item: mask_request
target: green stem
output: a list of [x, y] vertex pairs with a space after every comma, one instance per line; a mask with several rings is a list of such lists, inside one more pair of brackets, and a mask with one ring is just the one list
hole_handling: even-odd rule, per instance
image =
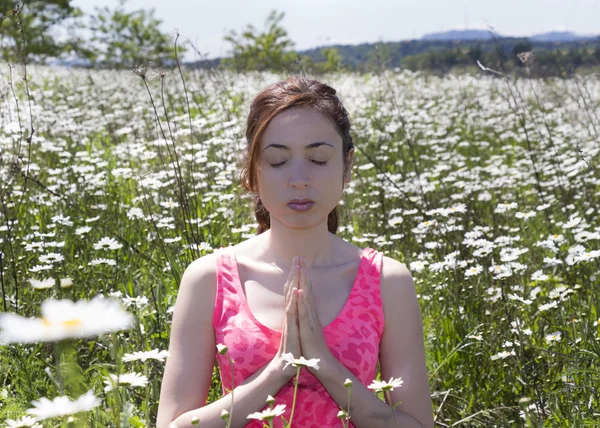
[[[150, 389], [151, 383], [149, 380], [147, 387], [146, 385], [145, 398], [146, 414], [147, 426], [151, 426], [150, 407]], [[144, 371], [146, 376], [150, 381], [150, 377], [147, 360], [143, 362], [144, 366]]]
[[347, 412], [348, 418], [346, 421], [346, 427], [349, 427], [350, 411], [350, 404], [351, 392], [351, 388], [348, 388], [348, 408]]
[[228, 420], [227, 424], [227, 428], [230, 428], [231, 421], [233, 416], [234, 394], [235, 384], [234, 367], [232, 359], [229, 356], [227, 353], [232, 375], [232, 384], [231, 397], [232, 397], [230, 414]]
[[294, 390], [292, 407], [289, 424], [288, 423], [288, 428], [291, 428], [292, 424], [293, 416], [295, 407], [297, 391], [299, 374], [301, 369], [301, 366], [297, 366], [297, 371], [295, 379], [295, 383]]
[[394, 422], [394, 426], [397, 427], [397, 424], [395, 414], [395, 409], [393, 405], [391, 404], [392, 402], [389, 391], [386, 390], [385, 393], [388, 399], [388, 401], [390, 404], [392, 410], [392, 414]]

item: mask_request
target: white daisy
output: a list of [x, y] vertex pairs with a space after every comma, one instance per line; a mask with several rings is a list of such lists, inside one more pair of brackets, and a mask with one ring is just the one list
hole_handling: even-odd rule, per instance
[[123, 245], [119, 243], [116, 239], [107, 237], [103, 237], [100, 241], [95, 244], [94, 245], [94, 249], [97, 250], [106, 249], [111, 250], [115, 250], [119, 249], [123, 247]]
[[53, 287], [55, 283], [55, 279], [53, 278], [45, 278], [47, 279], [40, 280], [33, 278], [29, 278], [28, 280], [33, 288], [38, 290], [43, 289], [48, 289]]
[[104, 377], [104, 382], [106, 385], [104, 389], [106, 393], [113, 390], [115, 386], [124, 386], [143, 387], [147, 385], [148, 381], [147, 377], [138, 373], [133, 372], [129, 373], [123, 374], [119, 376], [113, 374], [109, 374], [109, 377]]
[[285, 370], [290, 363], [294, 368], [299, 366], [303, 367], [319, 369], [318, 365], [319, 359], [311, 359], [307, 360], [302, 356], [298, 359], [294, 358], [292, 353], [285, 353], [281, 355], [281, 356], [284, 361], [286, 361], [286, 364], [283, 369]]
[[75, 230], [75, 234], [78, 235], [82, 235], [86, 233], [87, 233], [92, 230], [92, 228], [88, 226], [82, 226], [84, 227], [80, 227]]
[[390, 382], [373, 380], [371, 384], [367, 387], [376, 391], [392, 391], [396, 388], [401, 386], [404, 382], [401, 377], [395, 378], [390, 378]]
[[263, 421], [269, 421], [275, 418], [284, 414], [286, 405], [284, 404], [279, 404], [272, 408], [268, 408], [260, 412], [255, 412], [248, 415], [246, 419], [255, 419]]
[[103, 264], [107, 264], [113, 266], [117, 265], [116, 264], [116, 261], [111, 259], [103, 258], [98, 258], [89, 262], [88, 265], [97, 266], [95, 265]]
[[58, 253], [49, 253], [45, 255], [40, 255], [39, 260], [40, 262], [45, 263], [53, 263], [57, 262], [64, 261], [64, 256]]
[[559, 331], [552, 333], [545, 336], [545, 339], [548, 344], [549, 344], [555, 341], [559, 341], [561, 338], [562, 333]]
[[43, 302], [41, 306], [42, 318], [28, 318], [11, 313], [0, 313], [0, 342], [5, 344], [18, 343], [54, 342], [68, 338], [87, 338], [97, 336], [103, 333], [119, 331], [131, 328], [134, 319], [132, 315], [121, 308], [118, 303], [112, 300], [97, 296], [92, 301], [82, 300], [75, 302], [67, 299], [63, 300], [49, 299]]
[[534, 281], [544, 281], [550, 278], [549, 277], [549, 276], [545, 274], [543, 274], [542, 270], [536, 270], [532, 275], [531, 280]]
[[140, 360], [143, 362], [149, 359], [154, 359], [163, 362], [165, 358], [169, 356], [169, 351], [165, 350], [160, 351], [157, 349], [147, 351], [141, 351], [130, 353], [124, 354], [122, 361], [126, 362]]
[[6, 423], [8, 428], [33, 427], [34, 428], [42, 428], [42, 425], [38, 423], [36, 419], [30, 416], [24, 416], [19, 420], [6, 419]]
[[491, 359], [494, 360], [501, 359], [499, 358], [504, 359], [512, 355], [516, 355], [516, 354], [513, 349], [510, 351], [504, 351], [500, 352], [495, 355], [491, 356]]
[[475, 265], [477, 266], [474, 266], [465, 271], [464, 276], [465, 274], [465, 278], [467, 278], [474, 275], [477, 275], [483, 271], [483, 267], [479, 265]]
[[73, 282], [71, 278], [70, 277], [60, 278], [60, 287], [63, 288], [70, 288], [73, 284]]
[[92, 389], [85, 394], [81, 396], [75, 401], [71, 401], [69, 397], [65, 396], [60, 396], [51, 401], [43, 396], [39, 401], [32, 401], [34, 408], [28, 409], [27, 413], [34, 415], [38, 421], [54, 417], [69, 415], [91, 410], [101, 404], [100, 398], [94, 396]]

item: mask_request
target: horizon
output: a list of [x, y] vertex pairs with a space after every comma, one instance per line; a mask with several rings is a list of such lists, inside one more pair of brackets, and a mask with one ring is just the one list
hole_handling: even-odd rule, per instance
[[[129, 0], [124, 6], [125, 10], [154, 9], [156, 18], [162, 20], [161, 30], [173, 36], [176, 28], [184, 41], [188, 40], [209, 59], [230, 57], [230, 44], [222, 39], [233, 29], [239, 34], [249, 25], [253, 25], [257, 31], [263, 31], [266, 18], [271, 10], [285, 13], [280, 25], [287, 31], [288, 38], [294, 42], [292, 49], [300, 51], [335, 45], [358, 45], [363, 43], [392, 42], [410, 40], [418, 40], [427, 35], [441, 32], [466, 30], [485, 31], [491, 26], [500, 36], [524, 37], [551, 32], [572, 32], [581, 36], [598, 35], [597, 16], [600, 16], [600, 0], [506, 0], [501, 3], [493, 0], [406, 0], [394, 2], [386, 0], [355, 0], [351, 2], [340, 0], [257, 0], [251, 4], [238, 0], [223, 0], [215, 3], [203, 0], [177, 2], [177, 7], [163, 0]], [[86, 15], [94, 12], [96, 7], [117, 8], [118, 0], [72, 0], [73, 6], [80, 7]], [[198, 61], [199, 55], [188, 51], [184, 57], [184, 61]]]

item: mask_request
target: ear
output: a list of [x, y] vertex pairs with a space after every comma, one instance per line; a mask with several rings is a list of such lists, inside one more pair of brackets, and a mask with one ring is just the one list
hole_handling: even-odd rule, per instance
[[351, 176], [352, 164], [353, 160], [354, 148], [352, 148], [349, 152], [348, 156], [348, 160], [349, 166], [347, 173], [344, 178], [344, 182], [347, 183], [351, 181]]

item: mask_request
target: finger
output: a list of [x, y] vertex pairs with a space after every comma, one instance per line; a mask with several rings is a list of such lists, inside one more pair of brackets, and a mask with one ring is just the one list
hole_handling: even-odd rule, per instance
[[297, 275], [295, 262], [296, 258], [294, 258], [294, 262], [293, 263], [292, 268], [289, 273], [288, 276], [287, 280], [284, 286], [284, 300], [286, 305], [288, 304], [290, 291], [292, 287]]
[[303, 268], [301, 268], [299, 274], [299, 283], [298, 287], [300, 291], [301, 290], [305, 288], [305, 269]]
[[298, 312], [298, 291], [299, 291], [296, 287], [292, 288], [292, 289], [288, 312], [294, 320], [295, 323], [296, 321], [296, 316]]
[[312, 283], [309, 278], [306, 269], [304, 269], [303, 276], [303, 290], [304, 288], [306, 294], [303, 296], [307, 302], [308, 304], [312, 304], [313, 295], [312, 292]]

